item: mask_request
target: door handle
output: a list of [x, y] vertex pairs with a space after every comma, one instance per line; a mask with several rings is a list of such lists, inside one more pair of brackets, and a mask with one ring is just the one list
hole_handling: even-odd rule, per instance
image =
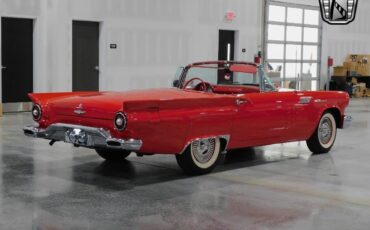
[[237, 105], [240, 106], [247, 103], [247, 100], [245, 99], [237, 99], [236, 102]]
[[99, 72], [100, 70], [99, 66], [95, 66], [94, 69], [95, 71]]
[[1, 66], [1, 69], [4, 70], [8, 67]]

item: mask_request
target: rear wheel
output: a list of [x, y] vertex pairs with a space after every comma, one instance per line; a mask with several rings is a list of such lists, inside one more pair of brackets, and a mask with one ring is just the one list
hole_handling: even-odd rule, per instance
[[183, 170], [186, 174], [193, 175], [198, 175], [205, 174], [210, 172], [214, 169], [221, 158], [222, 157], [221, 150], [220, 142], [219, 138], [210, 138], [206, 139], [203, 139], [192, 142], [188, 147], [182, 155], [176, 155], [176, 159], [178, 164]]
[[124, 150], [106, 149], [95, 149], [95, 150], [99, 156], [106, 160], [111, 162], [122, 161], [127, 158], [130, 154], [132, 152]]
[[337, 132], [337, 128], [336, 121], [332, 113], [328, 112], [327, 111], [321, 118], [317, 128], [316, 129], [314, 133], [307, 142], [307, 145], [310, 150], [315, 154], [320, 154], [327, 153], [330, 151], [334, 144], [336, 137]]

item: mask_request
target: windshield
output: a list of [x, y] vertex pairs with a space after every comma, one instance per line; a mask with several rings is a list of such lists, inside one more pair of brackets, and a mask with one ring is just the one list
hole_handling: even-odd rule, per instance
[[[183, 77], [183, 85], [192, 80], [193, 79], [198, 78], [214, 86], [256, 86], [260, 87], [261, 76], [260, 78], [258, 74], [262, 74], [263, 83], [261, 89], [261, 90], [266, 91], [275, 91], [275, 87], [269, 78], [257, 67], [253, 65], [243, 64], [233, 64], [229, 63], [227, 64], [211, 64], [205, 65], [193, 66], [185, 70], [185, 74]], [[187, 86], [192, 87], [194, 85], [199, 83], [199, 81], [193, 81]]]

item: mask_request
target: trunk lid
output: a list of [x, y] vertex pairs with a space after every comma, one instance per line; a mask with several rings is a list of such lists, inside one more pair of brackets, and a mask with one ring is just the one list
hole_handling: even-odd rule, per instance
[[116, 100], [111, 100], [107, 98], [100, 93], [89, 94], [69, 97], [54, 101], [49, 105], [50, 112], [58, 116], [65, 116], [82, 117], [100, 119], [113, 119], [114, 115], [118, 111], [122, 108], [122, 101]]
[[124, 92], [93, 92], [89, 94], [74, 95], [70, 97], [65, 97], [60, 99], [54, 100], [49, 104], [50, 112], [56, 115], [65, 116], [82, 117], [100, 119], [113, 119], [116, 112], [122, 111], [124, 103], [131, 103], [149, 101], [163, 101], [177, 99], [184, 99], [207, 98], [212, 97], [212, 95], [198, 92], [185, 91], [174, 88], [172, 89], [137, 90]]

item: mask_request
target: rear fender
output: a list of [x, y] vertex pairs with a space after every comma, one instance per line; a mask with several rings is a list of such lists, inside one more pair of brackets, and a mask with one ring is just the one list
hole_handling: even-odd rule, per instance
[[42, 115], [41, 119], [38, 121], [39, 125], [39, 127], [47, 127], [49, 124], [49, 113], [50, 115], [49, 107], [48, 105], [52, 102], [59, 99], [71, 97], [85, 95], [93, 93], [91, 92], [63, 92], [59, 93], [32, 93], [28, 94], [29, 97], [34, 104], [38, 104], [41, 107]]

